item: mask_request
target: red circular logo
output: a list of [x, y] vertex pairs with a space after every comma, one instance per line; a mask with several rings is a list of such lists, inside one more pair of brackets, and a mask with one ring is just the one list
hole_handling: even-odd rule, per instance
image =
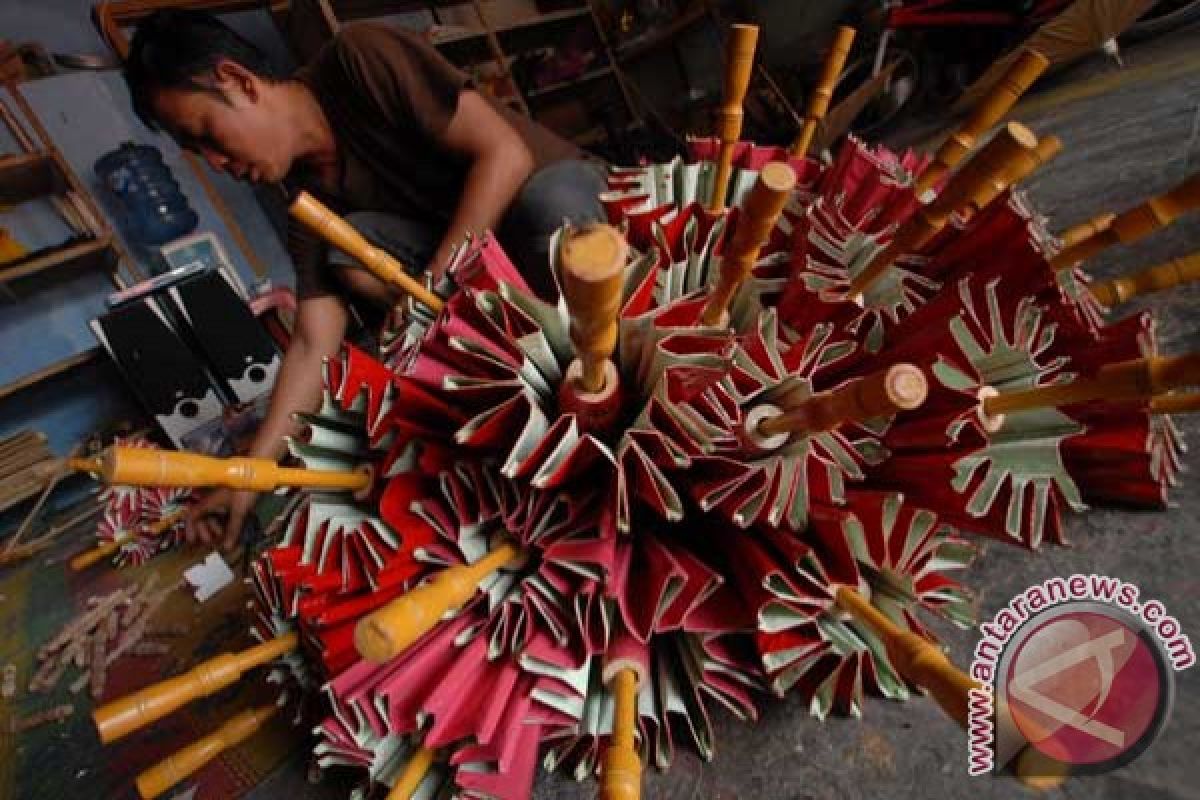
[[1172, 692], [1169, 669], [1160, 647], [1134, 618], [1112, 607], [1093, 603], [1080, 603], [1063, 606], [1032, 621], [1026, 631], [1019, 631], [1006, 656], [1007, 668], [1001, 672], [1002, 689], [1016, 727], [1029, 744], [1056, 761], [1089, 771], [1102, 771], [1129, 762], [1149, 746], [1167, 720]]

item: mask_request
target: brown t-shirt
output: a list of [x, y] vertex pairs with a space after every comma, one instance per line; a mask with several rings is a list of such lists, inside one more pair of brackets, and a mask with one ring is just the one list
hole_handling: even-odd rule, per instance
[[[457, 208], [471, 160], [446, 148], [440, 142], [456, 110], [460, 92], [469, 85], [470, 78], [414, 33], [387, 24], [362, 22], [346, 25], [296, 77], [313, 91], [333, 129], [342, 166], [339, 189], [332, 194], [323, 190], [300, 168], [285, 179], [290, 188], [311, 190], [341, 214], [369, 210], [387, 212], [444, 228]], [[325, 263], [324, 250], [311, 234], [291, 222], [287, 243], [297, 267], [297, 295], [302, 298], [337, 292]], [[553, 162], [583, 155], [575, 146], [495, 100], [491, 104], [516, 128], [535, 157], [535, 171]]]

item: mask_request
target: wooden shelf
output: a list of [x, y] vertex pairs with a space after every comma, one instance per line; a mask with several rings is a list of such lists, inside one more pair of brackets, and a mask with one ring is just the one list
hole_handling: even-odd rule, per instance
[[605, 66], [586, 72], [572, 79], [551, 84], [546, 86], [528, 90], [525, 94], [526, 98], [530, 100], [547, 96], [611, 74], [615, 71], [610, 65]]
[[[495, 28], [495, 33], [499, 36], [557, 22], [588, 16], [589, 12], [587, 6], [542, 14], [507, 26]], [[450, 34], [443, 37], [435, 37], [431, 42], [436, 46], [448, 45], [457, 42], [486, 37], [487, 32], [483, 30], [474, 30], [467, 32], [462, 32]]]
[[116, 255], [112, 248], [112, 236], [105, 236], [100, 238], [75, 242], [48, 251], [27, 259], [0, 265], [0, 283], [6, 283], [54, 268], [84, 268], [89, 269], [100, 268], [111, 271]]
[[650, 54], [668, 45], [689, 27], [705, 18], [709, 12], [701, 6], [687, 11], [669, 23], [657, 29], [653, 29], [647, 36], [615, 49], [616, 56], [619, 63], [628, 63]]
[[97, 359], [101, 352], [99, 347], [95, 347], [80, 353], [63, 359], [37, 371], [0, 386], [0, 401], [5, 400], [10, 396], [40, 382], [65, 373], [84, 364], [89, 363]]
[[0, 155], [0, 205], [16, 205], [32, 200], [64, 192], [67, 187], [66, 181], [57, 168], [51, 156], [43, 153]]

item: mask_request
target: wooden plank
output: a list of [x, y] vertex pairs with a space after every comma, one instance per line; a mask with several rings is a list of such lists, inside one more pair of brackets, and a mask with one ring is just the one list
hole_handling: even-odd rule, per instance
[[84, 364], [94, 361], [100, 354], [100, 348], [96, 347], [60, 360], [26, 376], [10, 382], [0, 387], [0, 401], [37, 383], [65, 373]]
[[45, 153], [25, 153], [0, 157], [0, 204], [17, 205], [31, 200], [61, 193], [66, 187], [66, 181], [56, 168], [53, 159]]
[[102, 268], [111, 273], [116, 254], [111, 250], [112, 242], [110, 235], [101, 238], [74, 243], [63, 247], [55, 248], [36, 257], [14, 262], [0, 268], [0, 283], [6, 283], [54, 268]]

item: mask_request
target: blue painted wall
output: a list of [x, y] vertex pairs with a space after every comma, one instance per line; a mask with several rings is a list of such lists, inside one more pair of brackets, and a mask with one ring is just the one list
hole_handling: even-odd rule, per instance
[[[199, 230], [215, 231], [248, 286], [258, 280], [171, 139], [146, 130], [131, 112], [122, 79], [116, 71], [71, 73], [23, 85], [22, 89], [57, 145], [108, 217], [110, 225], [121, 235], [91, 169], [96, 158], [127, 140], [152, 144], [159, 148], [200, 217]], [[96, 345], [87, 321], [102, 309], [104, 297], [114, 288], [103, 275], [51, 271], [0, 290], [0, 384]], [[65, 452], [81, 436], [113, 420], [141, 414], [109, 364], [102, 364], [83, 368], [70, 375], [20, 393], [0, 403], [0, 435], [26, 427], [46, 431], [56, 451]], [[107, 49], [91, 22], [91, 0], [3, 0], [0, 4], [0, 31], [9, 40], [41, 42], [50, 52], [107, 54]], [[209, 171], [225, 202], [275, 283], [292, 283], [291, 268], [276, 230], [250, 187]], [[0, 223], [31, 249], [56, 244], [69, 233], [48, 202], [39, 201], [0, 214]], [[282, 69], [291, 67], [284, 43], [266, 13], [248, 12], [225, 16], [231, 24], [265, 49]], [[15, 150], [15, 145], [0, 132], [0, 153]]]

